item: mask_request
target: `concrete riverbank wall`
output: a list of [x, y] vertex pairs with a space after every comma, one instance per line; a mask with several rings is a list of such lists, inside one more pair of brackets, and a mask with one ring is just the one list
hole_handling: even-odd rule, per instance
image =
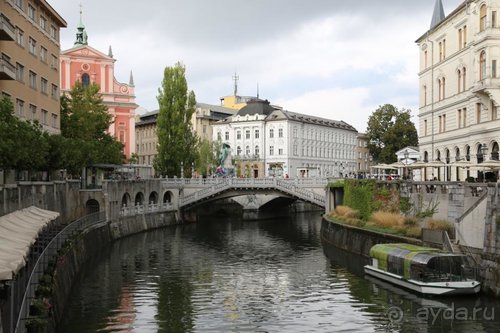
[[174, 225], [182, 223], [178, 218], [177, 210], [146, 213], [134, 216], [127, 216], [119, 217], [112, 221], [107, 221], [88, 231], [78, 236], [67, 249], [65, 253], [59, 257], [56, 266], [56, 271], [54, 275], [54, 291], [52, 307], [53, 321], [54, 326], [63, 319], [64, 310], [71, 294], [72, 289], [79, 276], [82, 267], [92, 259], [97, 260], [103, 249], [108, 246], [114, 241], [118, 239], [142, 232]]

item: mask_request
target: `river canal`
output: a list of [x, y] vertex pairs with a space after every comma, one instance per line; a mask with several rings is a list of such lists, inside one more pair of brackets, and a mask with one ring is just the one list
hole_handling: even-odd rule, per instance
[[363, 259], [341, 251], [320, 240], [321, 219], [320, 212], [297, 214], [289, 217], [247, 221], [232, 217], [205, 218], [197, 223], [157, 230], [132, 236], [118, 241], [102, 251], [101, 256], [89, 262], [76, 286], [59, 332], [334, 332], [497, 332], [500, 325], [500, 306], [496, 300], [486, 296], [461, 298], [424, 298], [364, 277], [362, 271]]

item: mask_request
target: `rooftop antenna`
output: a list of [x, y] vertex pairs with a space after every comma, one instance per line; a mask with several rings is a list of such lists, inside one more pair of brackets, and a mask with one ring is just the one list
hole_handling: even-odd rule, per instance
[[234, 81], [234, 96], [237, 96], [238, 84], [239, 77], [235, 71], [235, 73], [233, 77], [232, 77]]

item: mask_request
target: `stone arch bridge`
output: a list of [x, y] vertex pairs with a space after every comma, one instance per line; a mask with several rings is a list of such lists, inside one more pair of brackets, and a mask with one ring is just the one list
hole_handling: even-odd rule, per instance
[[113, 219], [117, 217], [166, 210], [182, 210], [212, 201], [239, 196], [265, 194], [272, 200], [278, 197], [284, 197], [304, 201], [322, 208], [325, 208], [327, 178], [297, 178], [291, 179], [273, 178], [159, 178], [157, 179], [110, 181], [104, 181], [102, 192], [104, 196], [104, 203], [109, 219]]

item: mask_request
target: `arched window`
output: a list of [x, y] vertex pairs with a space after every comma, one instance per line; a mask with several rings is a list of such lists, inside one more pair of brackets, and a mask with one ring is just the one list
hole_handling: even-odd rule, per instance
[[259, 147], [257, 144], [255, 147], [255, 155], [258, 156], [260, 151], [259, 148]]
[[458, 70], [457, 75], [457, 83], [458, 93], [462, 92], [461, 91], [461, 87], [462, 75], [460, 70]]
[[427, 104], [427, 87], [425, 84], [423, 87], [423, 105], [426, 106]]
[[240, 156], [242, 151], [241, 147], [239, 146], [237, 146], [237, 155]]
[[438, 92], [439, 92], [438, 96], [438, 100], [441, 100], [442, 98], [442, 94], [441, 96], [442, 90], [442, 84], [441, 79], [438, 79], [438, 89], [439, 87]]
[[90, 78], [88, 74], [87, 73], [83, 73], [81, 79], [83, 87], [88, 87], [90, 84]]
[[446, 82], [445, 78], [442, 78], [442, 99], [446, 98], [445, 97], [446, 83]]
[[484, 31], [486, 28], [487, 12], [487, 8], [485, 4], [483, 4], [480, 9], [480, 31]]
[[464, 67], [462, 71], [462, 90], [465, 91], [466, 89], [466, 68]]
[[486, 75], [486, 56], [485, 51], [482, 51], [480, 54], [480, 80], [481, 80], [485, 79]]
[[250, 155], [250, 146], [247, 145], [246, 148], [245, 155], [248, 155], [246, 156]]

